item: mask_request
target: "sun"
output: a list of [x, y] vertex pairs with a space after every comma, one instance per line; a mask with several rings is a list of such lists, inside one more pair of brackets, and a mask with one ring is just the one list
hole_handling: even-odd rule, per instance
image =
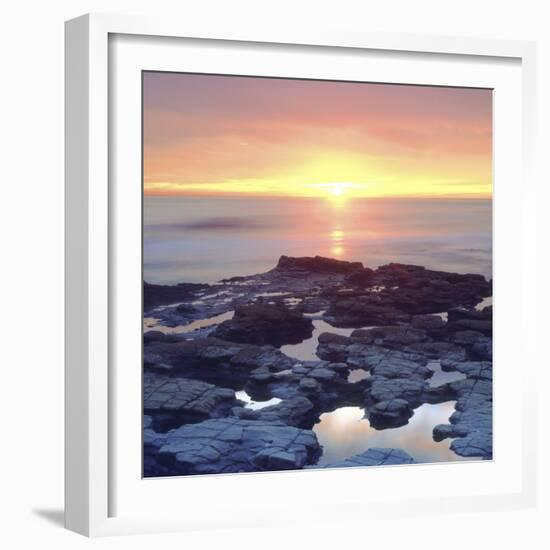
[[363, 191], [366, 189], [367, 185], [363, 183], [359, 184], [349, 181], [328, 181], [324, 182], [305, 184], [312, 196], [316, 196], [324, 198], [337, 205], [346, 202], [348, 199], [358, 195], [358, 191]]
[[351, 185], [345, 182], [335, 182], [328, 184], [327, 189], [331, 196], [336, 197], [340, 197], [344, 196]]
[[335, 183], [330, 189], [330, 193], [334, 196], [338, 197], [343, 195], [345, 192], [345, 188], [343, 184], [341, 183]]

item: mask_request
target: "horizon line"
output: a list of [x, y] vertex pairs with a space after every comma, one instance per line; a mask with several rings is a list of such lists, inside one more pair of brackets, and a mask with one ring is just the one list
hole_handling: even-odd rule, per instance
[[331, 202], [346, 202], [355, 199], [470, 199], [476, 199], [485, 200], [493, 198], [493, 193], [487, 193], [435, 194], [400, 194], [378, 195], [349, 195], [335, 198], [324, 195], [301, 195], [279, 194], [250, 193], [228, 192], [176, 192], [178, 193], [170, 192], [148, 191], [144, 189], [142, 195], [148, 197], [170, 197], [237, 198], [252, 198], [256, 199], [261, 198], [266, 199], [277, 198], [300, 199], [321, 199]]

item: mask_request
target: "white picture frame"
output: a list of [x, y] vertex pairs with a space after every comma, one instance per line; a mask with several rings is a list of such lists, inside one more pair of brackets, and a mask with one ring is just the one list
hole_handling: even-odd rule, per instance
[[[225, 495], [253, 483], [264, 491], [300, 485], [302, 494], [311, 494], [312, 501], [296, 499], [301, 508], [300, 521], [321, 521], [329, 517], [359, 518], [363, 515], [405, 515], [410, 513], [528, 507], [535, 502], [535, 440], [532, 419], [535, 414], [535, 353], [527, 321], [533, 315], [534, 288], [526, 283], [525, 269], [534, 263], [535, 188], [532, 179], [535, 108], [535, 49], [533, 43], [482, 39], [388, 34], [311, 28], [298, 32], [282, 29], [215, 29], [169, 19], [111, 15], [86, 15], [66, 22], [66, 515], [66, 528], [88, 536], [141, 533], [295, 521], [297, 509], [286, 506], [283, 493], [264, 503], [261, 499], [239, 514]], [[474, 475], [480, 490], [474, 491], [465, 483], [447, 496], [440, 486], [450, 476], [446, 467], [429, 465], [388, 469], [383, 473], [368, 473], [362, 468], [340, 471], [246, 474], [232, 476], [157, 480], [125, 479], [120, 457], [132, 464], [133, 445], [142, 426], [138, 416], [128, 439], [120, 434], [141, 393], [120, 394], [121, 380], [139, 389], [139, 380], [130, 381], [131, 372], [118, 368], [114, 331], [119, 323], [120, 299], [131, 309], [127, 295], [116, 283], [120, 270], [135, 271], [136, 263], [121, 250], [120, 243], [140, 236], [120, 229], [120, 201], [127, 201], [128, 209], [136, 213], [135, 195], [127, 185], [136, 179], [136, 166], [131, 158], [141, 120], [129, 121], [126, 131], [134, 137], [110, 158], [110, 143], [120, 135], [116, 93], [133, 87], [131, 77], [120, 76], [140, 69], [142, 57], [153, 70], [160, 54], [177, 69], [182, 55], [170, 55], [181, 39], [208, 43], [213, 49], [248, 48], [246, 60], [261, 59], [267, 50], [285, 48], [286, 55], [299, 57], [301, 51], [357, 55], [364, 51], [394, 55], [401, 82], [412, 82], [406, 59], [421, 55], [442, 69], [437, 82], [458, 85], [485, 81], [488, 66], [495, 67], [494, 78], [515, 113], [496, 118], [495, 141], [502, 154], [496, 159], [495, 182], [496, 296], [496, 325], [495, 352], [502, 364], [522, 355], [520, 410], [515, 411], [505, 398], [515, 382], [504, 369], [494, 392], [502, 424], [517, 421], [521, 438], [487, 464]], [[182, 480], [197, 498], [187, 509], [182, 503], [175, 514], [145, 505], [181, 489]], [[382, 494], [389, 474], [409, 489], [386, 500]], [[355, 494], [348, 499], [344, 492], [364, 479], [368, 475], [370, 497]], [[512, 205], [522, 203], [518, 227], [506, 227]], [[193, 53], [193, 67], [214, 72], [199, 49]], [[220, 494], [216, 507], [206, 514], [210, 502], [199, 503], [199, 494]], [[516, 342], [505, 336], [513, 327], [510, 315], [521, 315]], [[322, 503], [327, 492], [331, 497], [322, 509], [314, 509], [313, 502]], [[507, 300], [508, 290], [516, 284], [515, 298]], [[146, 39], [160, 39], [158, 52]], [[523, 272], [517, 258], [507, 260], [513, 254], [521, 254]], [[301, 75], [299, 64], [287, 76]], [[127, 102], [130, 110], [141, 90]], [[121, 109], [130, 119], [136, 111]], [[136, 329], [140, 331], [141, 319], [136, 317]], [[269, 74], [284, 76], [271, 67]], [[218, 52], [215, 63], [223, 65]], [[324, 494], [318, 493], [321, 480]]]

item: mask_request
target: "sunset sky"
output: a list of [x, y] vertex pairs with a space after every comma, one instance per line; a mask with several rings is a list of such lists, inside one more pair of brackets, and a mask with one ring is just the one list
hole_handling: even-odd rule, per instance
[[492, 189], [492, 90], [239, 77], [145, 72], [143, 89], [144, 121], [144, 190], [146, 195], [202, 195], [247, 194], [255, 196], [369, 197], [392, 196], [488, 197]]

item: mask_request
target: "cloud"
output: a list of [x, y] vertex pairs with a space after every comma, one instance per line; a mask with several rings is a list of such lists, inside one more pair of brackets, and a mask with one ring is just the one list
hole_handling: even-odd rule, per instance
[[423, 177], [430, 179], [468, 178], [486, 183], [490, 180], [492, 140], [492, 90], [280, 79], [163, 73], [144, 73], [144, 178], [147, 185], [162, 182], [197, 186], [248, 180], [287, 184], [292, 179], [308, 179], [307, 167], [318, 165], [321, 159], [360, 157], [364, 166], [364, 178], [396, 179], [408, 174], [419, 180]]

